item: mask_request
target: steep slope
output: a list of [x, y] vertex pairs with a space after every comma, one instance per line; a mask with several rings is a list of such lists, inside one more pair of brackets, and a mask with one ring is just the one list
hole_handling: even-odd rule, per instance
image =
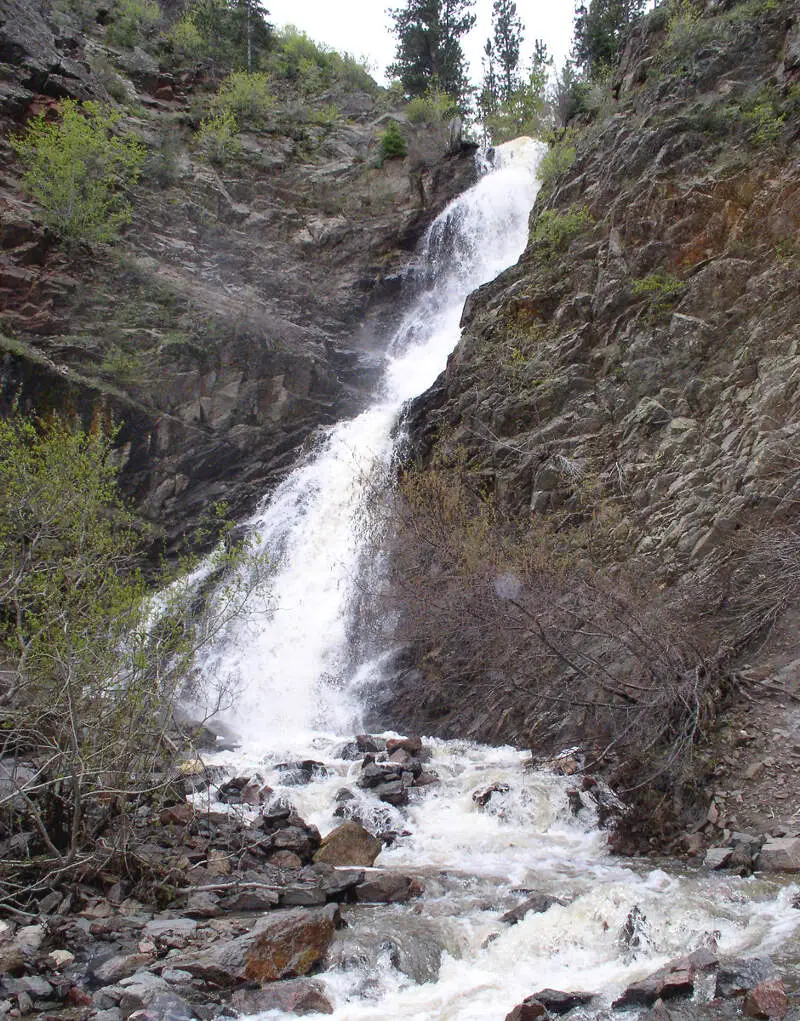
[[[229, 155], [213, 163], [198, 150], [196, 130], [220, 80], [212, 66], [186, 64], [161, 44], [129, 49], [112, 44], [107, 5], [51, 3], [46, 0], [11, 0], [0, 13], [0, 321], [3, 350], [2, 388], [6, 406], [19, 392], [28, 406], [77, 410], [86, 424], [100, 413], [121, 423], [122, 484], [173, 549], [220, 498], [241, 516], [292, 462], [314, 429], [359, 409], [377, 373], [385, 321], [396, 311], [410, 254], [426, 226], [447, 201], [474, 179], [473, 148], [445, 125], [411, 125], [395, 110], [409, 143], [408, 157], [381, 162], [378, 139], [389, 118], [387, 99], [363, 71], [355, 82], [334, 81], [325, 93], [310, 96], [279, 82], [275, 105], [265, 123], [240, 134]], [[123, 114], [118, 129], [136, 135], [149, 150], [145, 171], [134, 195], [134, 219], [119, 246], [69, 249], [37, 224], [37, 210], [20, 192], [21, 167], [8, 140], [29, 118], [65, 97], [100, 100]]]
[[[467, 300], [463, 336], [442, 377], [409, 411], [411, 453], [416, 465], [401, 487], [394, 560], [411, 657], [404, 659], [389, 714], [429, 731], [511, 741], [541, 750], [580, 741], [594, 767], [610, 770], [635, 800], [647, 788], [645, 834], [660, 840], [661, 812], [695, 821], [714, 793], [729, 807], [711, 813], [718, 824], [794, 825], [789, 816], [765, 814], [764, 797], [777, 788], [796, 792], [799, 779], [784, 746], [798, 730], [791, 704], [800, 694], [794, 626], [798, 608], [797, 510], [800, 355], [800, 23], [795, 3], [751, 1], [654, 10], [630, 39], [609, 95], [594, 97], [596, 114], [565, 138], [550, 163], [531, 220], [530, 244], [517, 265]], [[761, 774], [769, 786], [751, 792], [749, 741], [771, 760]], [[788, 663], [773, 691], [774, 706], [762, 682]], [[426, 530], [434, 538], [415, 555], [412, 536]]]

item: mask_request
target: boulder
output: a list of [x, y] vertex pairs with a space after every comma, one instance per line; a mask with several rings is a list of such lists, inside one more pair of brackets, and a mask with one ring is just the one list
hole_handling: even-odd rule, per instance
[[116, 955], [108, 959], [93, 969], [93, 976], [96, 982], [101, 985], [108, 985], [117, 983], [122, 979], [132, 975], [141, 968], [145, 967], [151, 962], [152, 958], [149, 954], [132, 954]]
[[355, 887], [355, 896], [357, 901], [365, 903], [403, 903], [424, 893], [424, 886], [421, 881], [414, 877], [396, 873], [380, 873]]
[[758, 869], [765, 871], [780, 871], [793, 873], [800, 872], [800, 837], [783, 837], [768, 840], [762, 847], [756, 863]]
[[693, 993], [695, 980], [699, 974], [715, 970], [718, 965], [715, 955], [704, 947], [686, 956], [672, 962], [643, 979], [630, 985], [621, 996], [611, 1005], [615, 1009], [633, 1006], [650, 1006], [660, 999], [664, 1000], [679, 996], [689, 996]]
[[547, 1008], [533, 997], [528, 997], [522, 1003], [517, 1005], [506, 1016], [505, 1021], [536, 1021], [536, 1019], [547, 1017]]
[[565, 905], [564, 901], [544, 893], [535, 893], [524, 901], [501, 916], [500, 921], [512, 925], [518, 923], [529, 913], [544, 913], [554, 904]]
[[326, 777], [328, 772], [324, 763], [313, 760], [302, 760], [302, 761], [279, 763], [275, 768], [280, 774], [280, 783], [285, 786], [299, 786], [309, 784], [314, 780]]
[[497, 782], [487, 787], [475, 791], [472, 795], [472, 799], [475, 804], [482, 808], [487, 805], [495, 794], [504, 794], [509, 792], [510, 788], [508, 784]]
[[302, 1015], [314, 1013], [327, 1014], [333, 1013], [333, 1006], [326, 996], [322, 984], [311, 979], [299, 978], [276, 982], [263, 989], [247, 989], [237, 990], [233, 995], [231, 1004], [240, 1014], [247, 1015], [273, 1010]]
[[788, 1013], [789, 1003], [782, 981], [777, 978], [762, 982], [747, 992], [742, 1009], [746, 1017], [762, 1019], [784, 1019]]
[[534, 994], [532, 999], [544, 1005], [549, 1012], [558, 1015], [563, 1015], [580, 1006], [586, 1006], [594, 999], [596, 994], [585, 992], [566, 992], [547, 988]]
[[706, 868], [717, 870], [725, 868], [729, 863], [733, 854], [733, 849], [726, 847], [711, 847], [706, 852], [703, 864]]
[[726, 998], [742, 995], [759, 984], [773, 977], [775, 973], [775, 968], [770, 958], [766, 957], [756, 957], [745, 959], [734, 959], [721, 964], [716, 979], [715, 995], [719, 998]]
[[421, 739], [417, 737], [412, 738], [404, 737], [406, 738], [388, 739], [386, 743], [386, 750], [390, 758], [394, 752], [401, 750], [414, 757], [419, 757], [422, 752], [422, 743]]
[[364, 867], [371, 867], [382, 849], [382, 843], [357, 822], [347, 821], [338, 826], [323, 839], [321, 846], [314, 856], [314, 861], [335, 865], [348, 865]]

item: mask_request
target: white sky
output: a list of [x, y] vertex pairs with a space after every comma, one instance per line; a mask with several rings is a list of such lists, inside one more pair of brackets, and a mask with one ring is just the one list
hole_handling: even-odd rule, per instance
[[[383, 83], [386, 65], [394, 58], [396, 40], [390, 31], [391, 20], [387, 12], [388, 7], [402, 7], [403, 0], [286, 0], [266, 0], [270, 21], [277, 27], [290, 23], [304, 31], [316, 41], [367, 59], [372, 65], [374, 78]], [[525, 27], [522, 60], [527, 64], [534, 39], [538, 37], [545, 40], [558, 68], [567, 56], [571, 43], [575, 0], [517, 0], [517, 11]], [[491, 30], [491, 0], [476, 0], [474, 10], [478, 20], [470, 34], [462, 39], [462, 46], [470, 63], [472, 83], [478, 84], [481, 77], [481, 59], [483, 46]]]

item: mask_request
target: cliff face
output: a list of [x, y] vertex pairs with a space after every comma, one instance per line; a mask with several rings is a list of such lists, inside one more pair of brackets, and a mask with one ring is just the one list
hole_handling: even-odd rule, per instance
[[[391, 710], [425, 729], [533, 745], [579, 740], [587, 747], [642, 748], [650, 736], [635, 721], [643, 703], [688, 669], [701, 679], [679, 697], [694, 699], [690, 743], [704, 750], [681, 775], [686, 783], [715, 774], [717, 788], [739, 786], [739, 822], [758, 815], [761, 792], [742, 773], [759, 754], [769, 757], [775, 739], [744, 715], [742, 691], [780, 674], [772, 710], [762, 686], [759, 707], [768, 728], [786, 737], [797, 725], [790, 702], [798, 697], [794, 627], [798, 606], [796, 549], [800, 372], [800, 26], [796, 3], [770, 2], [710, 3], [694, 16], [654, 11], [630, 39], [610, 93], [596, 98], [597, 112], [560, 145], [561, 173], [549, 173], [531, 216], [530, 243], [518, 264], [471, 296], [464, 309], [462, 338], [441, 378], [408, 411], [415, 464], [400, 517], [430, 510], [430, 479], [456, 473], [470, 513], [487, 521], [479, 542], [483, 586], [512, 570], [517, 587], [492, 619], [483, 599], [480, 618], [462, 616], [457, 639], [408, 628], [417, 652], [401, 679]], [[418, 588], [435, 605], [445, 561], [466, 573], [467, 554], [439, 551], [413, 566]], [[674, 722], [652, 744], [649, 760], [684, 741], [690, 732]], [[473, 626], [496, 642], [489, 662], [464, 654]], [[610, 737], [605, 704], [624, 709], [628, 722]], [[797, 788], [797, 776], [784, 760], [772, 782]], [[646, 667], [675, 654], [681, 659], [664, 672]], [[582, 627], [564, 623], [570, 607], [582, 616]], [[552, 582], [546, 599], [538, 581], [545, 572]], [[512, 539], [497, 553], [500, 532]], [[725, 743], [738, 727], [746, 738]], [[404, 608], [412, 623], [419, 603]], [[742, 757], [748, 741], [758, 750]]]
[[[6, 404], [19, 392], [26, 406], [77, 411], [86, 422], [99, 413], [121, 422], [122, 485], [164, 534], [168, 550], [222, 497], [239, 516], [287, 469], [314, 428], [359, 410], [380, 368], [380, 340], [402, 300], [403, 274], [414, 245], [436, 213], [474, 178], [473, 148], [450, 137], [447, 126], [404, 125], [410, 155], [380, 164], [377, 141], [389, 115], [381, 93], [336, 84], [314, 104], [285, 89], [263, 129], [240, 134], [238, 151], [220, 166], [203, 159], [193, 143], [200, 110], [215, 86], [198, 68], [180, 71], [146, 51], [110, 45], [101, 8], [90, 25], [80, 25], [72, 7], [34, 0], [11, 0], [0, 13], [0, 328], [3, 337], [2, 388]], [[8, 139], [32, 115], [66, 97], [102, 100], [124, 114], [119, 127], [139, 137], [149, 150], [145, 171], [133, 194], [134, 220], [115, 248], [67, 249], [36, 223], [36, 211], [19, 190], [21, 170]]]

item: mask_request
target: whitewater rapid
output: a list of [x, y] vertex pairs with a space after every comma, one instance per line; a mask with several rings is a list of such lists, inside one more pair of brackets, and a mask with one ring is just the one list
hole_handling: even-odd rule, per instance
[[[537, 184], [534, 170], [542, 147], [524, 140], [499, 149], [496, 169], [450, 206], [431, 227], [419, 254], [419, 278], [427, 282], [390, 343], [385, 375], [373, 405], [360, 416], [334, 426], [246, 525], [271, 560], [270, 613], [230, 630], [200, 665], [208, 678], [233, 675], [241, 687], [228, 721], [241, 745], [213, 757], [226, 774], [257, 776], [325, 835], [341, 821], [334, 815], [337, 791], [348, 785], [375, 831], [393, 830], [402, 835], [379, 855], [376, 866], [413, 873], [425, 883], [425, 896], [408, 904], [344, 907], [349, 928], [337, 936], [328, 970], [319, 975], [334, 1006], [332, 1021], [502, 1021], [515, 1004], [543, 987], [597, 992], [601, 1005], [572, 1013], [572, 1019], [608, 1017], [608, 1005], [630, 983], [689, 950], [712, 944], [723, 957], [770, 953], [798, 956], [794, 935], [800, 913], [791, 906], [797, 887], [763, 879], [662, 869], [647, 860], [625, 865], [610, 858], [590, 802], [574, 814], [574, 778], [529, 768], [528, 756], [515, 749], [426, 739], [439, 784], [413, 791], [410, 806], [395, 809], [354, 786], [361, 764], [342, 758], [343, 741], [361, 729], [363, 688], [378, 665], [353, 663], [348, 637], [364, 552], [358, 521], [371, 486], [386, 473], [393, 451], [392, 433], [404, 401], [424, 391], [437, 377], [459, 337], [459, 320], [466, 295], [513, 263], [524, 249]], [[499, 917], [533, 890], [559, 898], [549, 909], [510, 926]], [[307, 786], [284, 786], [277, 763], [310, 758], [326, 766]], [[634, 950], [622, 935], [630, 917], [640, 919]], [[473, 796], [493, 785], [499, 789], [482, 808]], [[272, 1010], [257, 1017], [263, 1021], [291, 1017]], [[210, 790], [208, 807], [220, 808]]]

